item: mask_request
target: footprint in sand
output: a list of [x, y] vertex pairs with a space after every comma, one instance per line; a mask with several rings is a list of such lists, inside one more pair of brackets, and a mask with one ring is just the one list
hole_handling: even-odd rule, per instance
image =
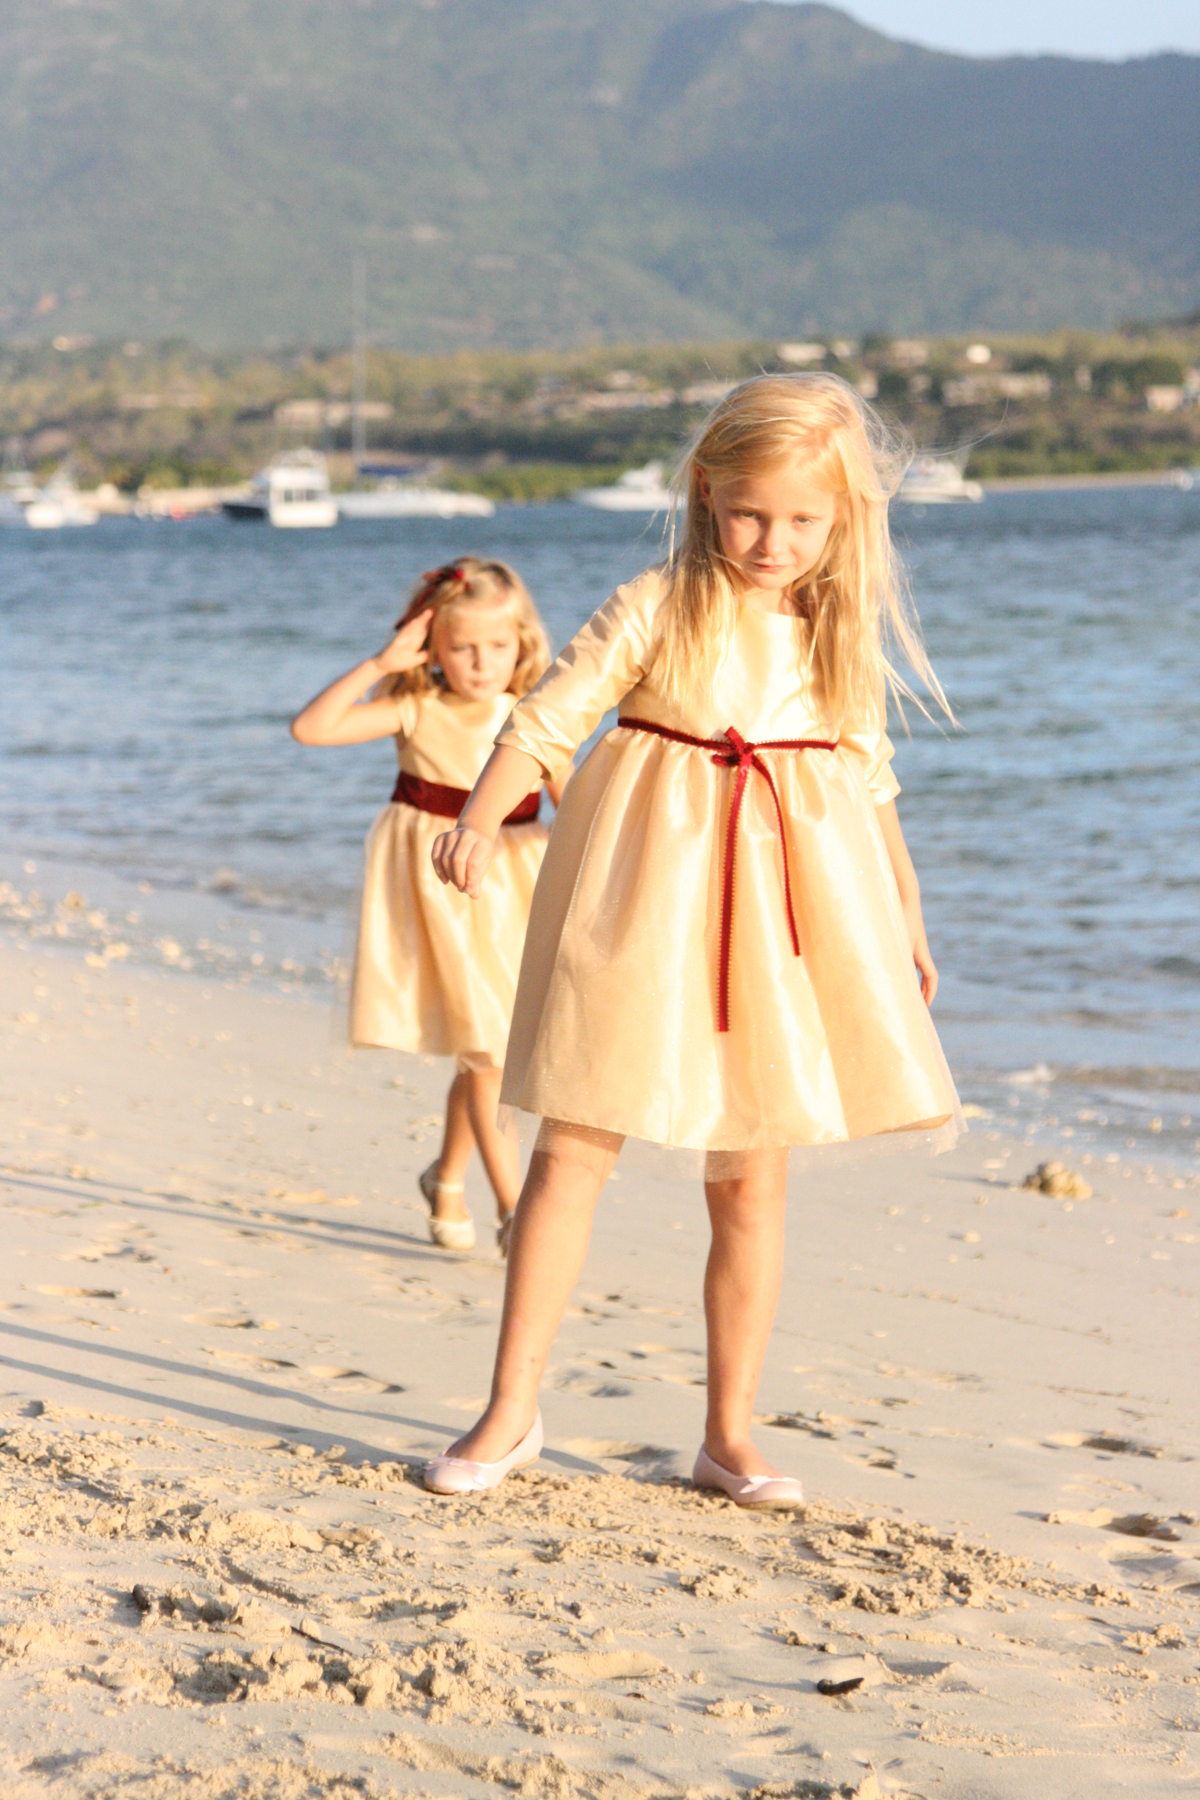
[[202, 1346], [202, 1352], [222, 1364], [233, 1365], [265, 1372], [284, 1369], [292, 1369], [297, 1366], [293, 1361]]
[[661, 1446], [585, 1438], [575, 1438], [563, 1441], [561, 1448], [569, 1454], [584, 1458], [645, 1466], [657, 1466], [674, 1462], [677, 1452]]
[[359, 1370], [325, 1365], [308, 1365], [306, 1371], [308, 1375], [320, 1381], [342, 1384], [353, 1384], [357, 1391], [381, 1393], [400, 1393], [406, 1390], [400, 1385], [383, 1381]]
[[802, 1431], [816, 1438], [835, 1440], [841, 1436], [841, 1428], [848, 1427], [851, 1422], [845, 1419], [836, 1418], [821, 1411], [811, 1416], [799, 1412], [756, 1415], [754, 1422], [771, 1428]]
[[554, 1379], [553, 1385], [557, 1390], [595, 1398], [627, 1398], [633, 1391], [630, 1387], [615, 1381], [596, 1381], [594, 1377], [578, 1372], [569, 1372]]
[[194, 1324], [233, 1330], [274, 1330], [279, 1328], [277, 1322], [270, 1320], [257, 1320], [246, 1314], [217, 1311], [213, 1312], [184, 1315], [185, 1322]]
[[555, 1653], [542, 1659], [538, 1666], [539, 1673], [544, 1670], [581, 1684], [601, 1680], [651, 1678], [655, 1676], [673, 1678], [674, 1672], [658, 1658], [647, 1652], [619, 1650], [610, 1652], [596, 1651]]
[[1160, 1448], [1107, 1431], [1096, 1433], [1068, 1432], [1049, 1436], [1045, 1441], [1051, 1448], [1085, 1448], [1110, 1455], [1132, 1455], [1160, 1459], [1169, 1454]]
[[51, 1297], [67, 1298], [116, 1299], [122, 1296], [124, 1290], [57, 1285], [42, 1285], [35, 1290], [40, 1294]]
[[1165, 1520], [1149, 1513], [1117, 1515], [1107, 1508], [1096, 1508], [1086, 1511], [1057, 1510], [1045, 1515], [1046, 1522], [1053, 1524], [1083, 1526], [1107, 1530], [1131, 1537], [1173, 1542], [1180, 1542], [1180, 1534]]

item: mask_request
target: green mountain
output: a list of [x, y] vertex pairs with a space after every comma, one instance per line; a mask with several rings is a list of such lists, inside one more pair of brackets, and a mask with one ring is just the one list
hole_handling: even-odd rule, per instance
[[339, 342], [348, 336], [351, 259], [367, 259], [372, 337], [408, 350], [831, 331], [1031, 330], [1193, 310], [1200, 298], [1200, 56], [1164, 55], [1116, 65], [1047, 57], [975, 60], [894, 42], [826, 6], [747, 0], [143, 0], [6, 0], [0, 15], [0, 334], [192, 337], [205, 344]]

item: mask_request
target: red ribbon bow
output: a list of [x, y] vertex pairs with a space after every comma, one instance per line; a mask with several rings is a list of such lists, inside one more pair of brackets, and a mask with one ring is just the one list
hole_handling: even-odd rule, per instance
[[679, 743], [711, 750], [713, 764], [736, 771], [726, 830], [723, 873], [718, 988], [718, 1033], [729, 1031], [729, 984], [732, 950], [735, 858], [740, 811], [752, 769], [766, 780], [775, 808], [782, 862], [783, 895], [792, 951], [799, 958], [801, 952], [791, 889], [784, 816], [780, 798], [771, 771], [758, 753], [767, 750], [838, 749], [837, 741], [813, 740], [777, 740], [755, 743], [745, 740], [732, 726], [725, 729], [722, 740], [701, 739], [642, 719], [619, 717], [620, 727], [646, 732]]

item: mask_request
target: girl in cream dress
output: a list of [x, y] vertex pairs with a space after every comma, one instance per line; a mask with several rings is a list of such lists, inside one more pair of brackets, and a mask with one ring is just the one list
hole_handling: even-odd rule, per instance
[[904, 465], [881, 422], [846, 384], [828, 375], [761, 377], [736, 388], [712, 413], [684, 463], [688, 510], [682, 544], [666, 565], [617, 590], [514, 711], [460, 821], [433, 848], [439, 873], [468, 895], [486, 896], [499, 818], [536, 775], [552, 776], [611, 706], [619, 719], [575, 777], [556, 821], [532, 907], [501, 1098], [543, 1120], [514, 1227], [492, 1400], [480, 1423], [425, 1472], [437, 1492], [487, 1488], [541, 1449], [537, 1386], [554, 1333], [586, 1252], [592, 1208], [626, 1134], [703, 1150], [712, 1244], [704, 1289], [708, 1330], [708, 1420], [694, 1478], [747, 1506], [798, 1506], [800, 1483], [773, 1471], [750, 1439], [753, 1404], [779, 1290], [788, 1147], [955, 1130], [958, 1100], [927, 1011], [938, 981], [923, 929], [918, 885], [899, 824], [885, 719], [887, 686], [904, 687], [884, 652], [886, 632], [944, 707], [892, 560], [886, 506]]
[[[541, 783], [535, 770], [499, 829], [489, 893], [476, 905], [438, 881], [430, 860], [432, 842], [463, 805], [516, 698], [529, 690], [550, 661], [545, 635], [532, 601], [515, 573], [503, 563], [464, 557], [424, 576], [389, 645], [325, 689], [295, 719], [292, 733], [305, 745], [349, 744], [394, 735], [400, 760], [396, 786], [367, 839], [361, 919], [352, 986], [350, 1033], [353, 1044], [455, 1056], [459, 1066], [447, 1100], [445, 1137], [440, 1157], [420, 1176], [435, 1244], [465, 1250], [475, 1242], [474, 1225], [465, 1209], [463, 1174], [476, 1142], [496, 1196], [502, 1252], [520, 1183], [516, 1138], [497, 1127], [497, 1096], [529, 906], [548, 837], [538, 818]], [[562, 783], [548, 783], [556, 799]]]

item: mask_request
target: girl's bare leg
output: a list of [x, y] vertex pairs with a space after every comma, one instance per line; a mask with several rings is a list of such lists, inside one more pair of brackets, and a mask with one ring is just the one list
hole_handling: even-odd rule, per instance
[[706, 1179], [705, 1189], [712, 1230], [712, 1242], [705, 1275], [704, 1292], [708, 1346], [708, 1397], [705, 1448], [715, 1461], [740, 1476], [777, 1474], [751, 1441], [753, 1408], [781, 1284], [786, 1194], [787, 1153], [785, 1149], [749, 1153], [743, 1171], [731, 1179]]
[[458, 1458], [486, 1463], [502, 1460], [528, 1431], [538, 1410], [538, 1390], [553, 1339], [585, 1260], [596, 1199], [612, 1168], [622, 1140], [613, 1134], [575, 1134], [570, 1127], [543, 1126], [518, 1203], [509, 1249], [504, 1304], [489, 1406], [480, 1420], [448, 1453]]
[[502, 1224], [516, 1206], [520, 1192], [520, 1158], [515, 1130], [501, 1131], [497, 1121], [502, 1070], [494, 1068], [477, 1068], [468, 1070], [466, 1095], [471, 1128], [496, 1199], [498, 1221]]
[[432, 1216], [446, 1220], [460, 1220], [469, 1217], [461, 1186], [475, 1143], [475, 1136], [471, 1122], [469, 1102], [469, 1074], [461, 1070], [454, 1078], [447, 1096], [443, 1143], [436, 1167], [437, 1181], [457, 1186], [458, 1191], [447, 1192], [444, 1187], [437, 1191]]

